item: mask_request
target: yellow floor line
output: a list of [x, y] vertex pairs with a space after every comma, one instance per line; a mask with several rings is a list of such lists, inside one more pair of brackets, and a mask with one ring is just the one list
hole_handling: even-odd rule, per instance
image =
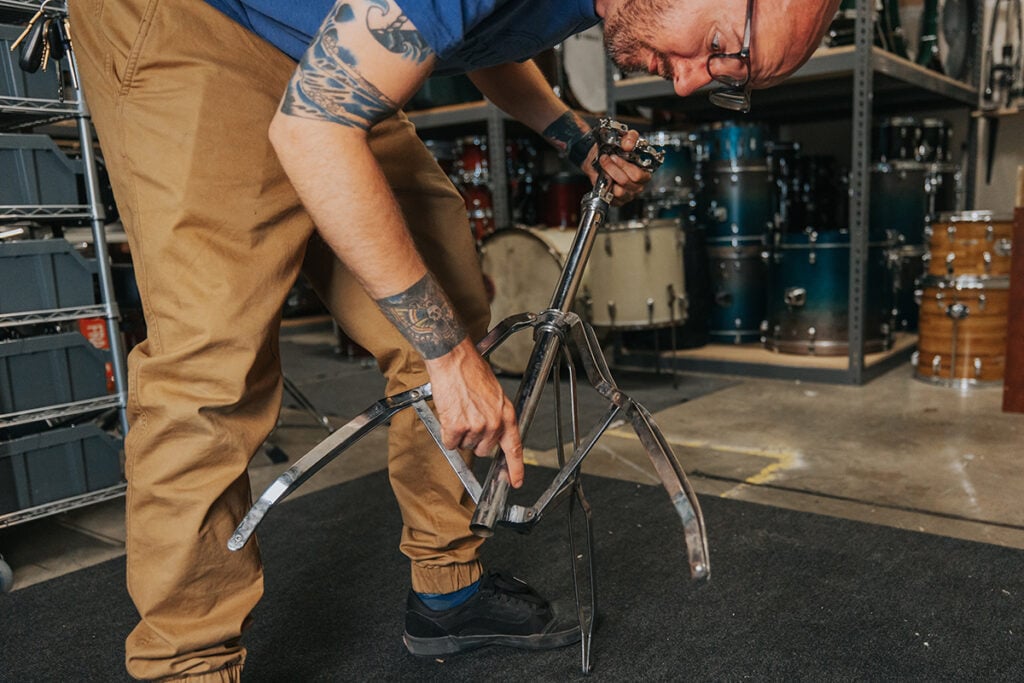
[[[690, 449], [705, 449], [719, 452], [739, 454], [770, 459], [774, 461], [760, 469], [756, 474], [746, 478], [740, 486], [744, 484], [755, 485], [766, 483], [774, 477], [776, 472], [790, 468], [799, 462], [800, 454], [794, 451], [778, 450], [769, 450], [753, 447], [735, 446], [715, 444], [705, 441], [694, 441], [665, 438], [670, 445]], [[634, 432], [616, 429], [607, 431], [606, 435], [638, 441], [638, 437]], [[727, 498], [734, 489], [733, 488], [720, 495]]]

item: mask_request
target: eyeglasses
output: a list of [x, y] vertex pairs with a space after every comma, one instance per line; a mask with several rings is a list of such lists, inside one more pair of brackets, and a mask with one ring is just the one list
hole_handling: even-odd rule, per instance
[[751, 77], [750, 47], [753, 6], [753, 0], [748, 0], [746, 14], [746, 22], [742, 47], [740, 51], [733, 53], [715, 53], [709, 56], [707, 63], [707, 71], [712, 80], [725, 86], [710, 93], [710, 101], [717, 106], [727, 109], [744, 113], [749, 112], [751, 106], [749, 85]]

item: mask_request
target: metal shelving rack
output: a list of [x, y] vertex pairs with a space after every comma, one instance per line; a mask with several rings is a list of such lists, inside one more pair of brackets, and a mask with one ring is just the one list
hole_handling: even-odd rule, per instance
[[[101, 301], [98, 305], [0, 315], [0, 328], [21, 325], [69, 321], [97, 317], [105, 318], [115, 387], [115, 394], [97, 398], [13, 413], [0, 414], [0, 428], [85, 415], [113, 408], [118, 410], [122, 434], [127, 433], [127, 375], [119, 323], [120, 316], [115, 298], [105, 231], [105, 214], [99, 190], [99, 180], [89, 112], [81, 93], [65, 84], [65, 100], [0, 96], [0, 131], [7, 132], [30, 129], [58, 121], [75, 120], [84, 174], [87, 204], [76, 205], [0, 206], [0, 224], [30, 220], [43, 223], [77, 219], [90, 220]], [[117, 485], [37, 506], [0, 515], [0, 528], [90, 505], [123, 495], [126, 486], [123, 482]], [[0, 0], [0, 22], [23, 24], [35, 13], [40, 4], [14, 0]], [[48, 10], [66, 12], [66, 4], [50, 2]], [[77, 73], [77, 65], [72, 54], [68, 54], [67, 68]], [[0, 567], [9, 576], [9, 569], [0, 559]]]
[[511, 118], [489, 100], [463, 104], [451, 105], [408, 113], [409, 120], [414, 123], [419, 132], [453, 130], [461, 126], [460, 134], [465, 134], [467, 126], [485, 130], [488, 142], [489, 183], [492, 195], [493, 211], [495, 224], [503, 227], [511, 224], [508, 201], [508, 181], [505, 161], [506, 127]]

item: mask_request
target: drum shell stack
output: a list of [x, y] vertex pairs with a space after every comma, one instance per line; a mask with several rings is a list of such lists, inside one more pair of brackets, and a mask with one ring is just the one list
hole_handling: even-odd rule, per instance
[[1005, 371], [1009, 293], [1010, 256], [1012, 249], [1012, 226], [1009, 217], [999, 217], [986, 210], [942, 215], [930, 228], [928, 272], [922, 283], [919, 344], [914, 364], [916, 377], [924, 381], [963, 388], [1002, 383]]
[[934, 118], [921, 119], [899, 116], [879, 120], [874, 127], [872, 140], [874, 163], [871, 169], [871, 207], [869, 217], [869, 229], [872, 240], [896, 239], [891, 256], [895, 297], [893, 311], [894, 329], [914, 332], [918, 326], [918, 310], [917, 295], [924, 274], [929, 225], [942, 213], [955, 211], [958, 203], [959, 170], [952, 161], [953, 155], [951, 150], [952, 128], [945, 120]]
[[695, 223], [703, 230], [706, 239], [710, 282], [709, 340], [720, 343], [739, 344], [758, 341], [766, 304], [764, 283], [767, 275], [767, 248], [775, 227], [777, 196], [774, 179], [769, 163], [769, 131], [763, 125], [727, 122], [706, 127], [699, 132], [699, 172], [694, 204]]

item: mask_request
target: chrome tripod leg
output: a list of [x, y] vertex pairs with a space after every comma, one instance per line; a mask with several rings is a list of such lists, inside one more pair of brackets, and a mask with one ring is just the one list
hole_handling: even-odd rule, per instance
[[[567, 525], [571, 572], [577, 616], [581, 634], [581, 667], [583, 674], [592, 671], [591, 646], [596, 616], [596, 591], [594, 550], [592, 520], [592, 509], [584, 494], [579, 469], [575, 468], [571, 481], [572, 498], [568, 506]], [[563, 355], [569, 374], [570, 413], [573, 445], [579, 451], [579, 408], [575, 367], [568, 349], [563, 347]], [[557, 362], [554, 371], [554, 389], [557, 455], [560, 467], [565, 467], [565, 455], [563, 447], [560, 382], [560, 368]], [[575, 503], [578, 504], [584, 516], [585, 535], [583, 553], [578, 553], [575, 535]], [[589, 589], [589, 603], [585, 604], [580, 578], [580, 557], [585, 564]]]
[[574, 501], [582, 510], [585, 529], [584, 546], [582, 556], [587, 574], [589, 587], [589, 614], [584, 603], [577, 564], [577, 555], [575, 539], [573, 532], [575, 524], [574, 515], [575, 506], [571, 502], [569, 506], [568, 521], [571, 558], [573, 563], [573, 584], [578, 618], [581, 630], [581, 666], [583, 673], [589, 673], [592, 669], [591, 646], [597, 612], [596, 582], [594, 548], [594, 535], [592, 521], [592, 509], [584, 494], [582, 484], [577, 473], [573, 483]]
[[245, 545], [269, 510], [324, 466], [380, 425], [384, 424], [396, 413], [431, 395], [430, 384], [425, 385], [376, 402], [362, 413], [319, 443], [271, 484], [249, 510], [228, 541], [228, 550], [237, 551]]
[[684, 526], [684, 535], [691, 577], [695, 579], [708, 578], [710, 570], [706, 532], [703, 518], [697, 498], [682, 468], [660, 430], [647, 410], [627, 396], [615, 386], [593, 330], [577, 318], [571, 322], [572, 338], [591, 383], [599, 392], [615, 404], [625, 408], [626, 415], [650, 459]]
[[333, 429], [327, 416], [316, 408], [312, 402], [299, 388], [295, 383], [282, 373], [283, 386], [284, 390], [292, 396], [296, 403], [325, 428], [328, 433], [332, 433]]
[[649, 412], [642, 406], [629, 399], [626, 414], [648, 455], [682, 521], [691, 577], [695, 579], [708, 578], [710, 570], [706, 532], [703, 518], [697, 498], [681, 466]]

